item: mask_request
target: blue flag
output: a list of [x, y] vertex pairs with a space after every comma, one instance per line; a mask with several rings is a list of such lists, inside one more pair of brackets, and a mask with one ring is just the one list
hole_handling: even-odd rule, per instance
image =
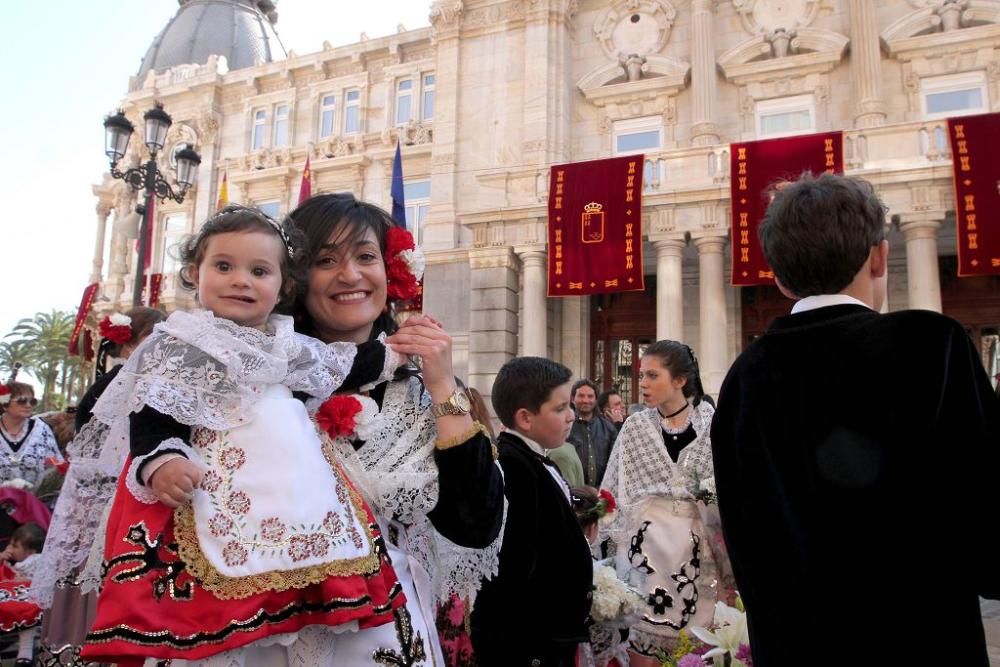
[[393, 164], [391, 188], [392, 208], [391, 215], [397, 226], [406, 229], [404, 193], [404, 185], [402, 169], [400, 144], [398, 140]]

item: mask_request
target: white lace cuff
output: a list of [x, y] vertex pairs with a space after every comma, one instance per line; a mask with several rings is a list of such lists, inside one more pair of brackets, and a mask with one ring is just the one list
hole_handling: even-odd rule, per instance
[[383, 332], [378, 338], [385, 348], [385, 357], [382, 371], [377, 379], [360, 387], [358, 391], [363, 392], [369, 391], [381, 384], [390, 380], [394, 377], [396, 370], [407, 360], [404, 356], [399, 354], [392, 349], [389, 345], [385, 344], [386, 335]]
[[[169, 438], [162, 442], [151, 452], [133, 459], [126, 474], [126, 486], [135, 498], [141, 502], [148, 504], [153, 504], [160, 501], [149, 487], [139, 481], [139, 471], [145, 463], [155, 458], [165, 457], [174, 454], [171, 458], [182, 456], [200, 465], [202, 461], [196, 451], [179, 438]], [[171, 459], [167, 459], [158, 463], [154, 469], [148, 472], [144, 468], [141, 477], [147, 482], [157, 468]]]

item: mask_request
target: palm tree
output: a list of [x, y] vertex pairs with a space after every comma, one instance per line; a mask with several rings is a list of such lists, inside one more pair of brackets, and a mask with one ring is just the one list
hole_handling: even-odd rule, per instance
[[14, 341], [10, 342], [4, 341], [0, 343], [0, 382], [5, 381], [13, 375], [15, 370], [29, 365], [31, 360], [28, 348], [20, 341]]
[[74, 323], [74, 317], [70, 312], [53, 310], [48, 313], [37, 313], [34, 317], [20, 320], [8, 337], [17, 336], [15, 343], [24, 346], [27, 350], [29, 358], [26, 368], [43, 383], [43, 392], [42, 405], [44, 410], [52, 409], [55, 398], [54, 393], [58, 377], [68, 355], [67, 347]]

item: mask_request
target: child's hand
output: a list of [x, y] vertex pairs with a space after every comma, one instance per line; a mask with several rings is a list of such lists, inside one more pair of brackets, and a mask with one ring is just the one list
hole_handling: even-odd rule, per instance
[[155, 471], [149, 481], [149, 485], [159, 501], [171, 508], [175, 508], [191, 500], [195, 488], [201, 483], [203, 472], [198, 466], [185, 458], [179, 457], [165, 463]]

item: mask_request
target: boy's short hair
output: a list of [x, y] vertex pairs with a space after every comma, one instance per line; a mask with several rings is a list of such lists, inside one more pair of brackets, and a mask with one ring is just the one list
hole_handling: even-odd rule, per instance
[[798, 297], [839, 293], [850, 284], [869, 256], [872, 248], [885, 239], [886, 209], [869, 182], [859, 179], [826, 173], [816, 177], [806, 171], [798, 180], [777, 189], [758, 231], [764, 255], [781, 284]]
[[517, 357], [507, 362], [500, 368], [493, 385], [491, 398], [494, 409], [501, 422], [508, 428], [515, 428], [514, 416], [519, 409], [524, 408], [533, 413], [538, 413], [541, 407], [549, 398], [554, 389], [568, 382], [572, 376], [570, 369], [559, 363], [542, 357]]
[[45, 531], [38, 525], [34, 523], [26, 523], [15, 529], [10, 538], [11, 543], [17, 543], [27, 550], [35, 552], [41, 552], [43, 548], [46, 535]]

